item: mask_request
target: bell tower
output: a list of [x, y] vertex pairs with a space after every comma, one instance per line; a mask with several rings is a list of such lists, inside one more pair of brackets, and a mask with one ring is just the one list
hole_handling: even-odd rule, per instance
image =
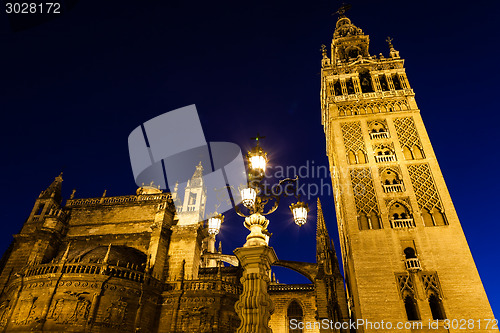
[[[369, 37], [346, 17], [344, 6], [339, 12], [330, 51], [322, 46], [321, 95], [322, 120], [334, 191], [337, 218], [351, 319], [362, 319], [373, 323], [390, 322], [394, 330], [399, 322], [422, 326], [421, 332], [445, 332], [447, 319], [475, 321], [460, 331], [473, 332], [480, 331], [499, 332], [491, 323], [487, 328], [486, 323], [494, 317], [456, 212], [435, 155], [406, 75], [403, 60], [388, 37], [389, 51], [387, 56], [369, 54]], [[358, 327], [358, 332], [392, 331], [389, 326], [379, 327], [364, 325]], [[414, 332], [402, 328], [399, 332]]]

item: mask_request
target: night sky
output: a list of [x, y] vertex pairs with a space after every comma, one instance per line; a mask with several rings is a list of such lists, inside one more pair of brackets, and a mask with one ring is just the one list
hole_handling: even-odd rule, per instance
[[[34, 25], [29, 17], [10, 22], [2, 10], [0, 25], [0, 102], [3, 128], [1, 132], [3, 189], [1, 193], [3, 231], [0, 240], [0, 253], [5, 250], [28, 216], [38, 195], [64, 169], [63, 193], [66, 199], [75, 187], [76, 198], [99, 197], [106, 188], [108, 196], [134, 194], [136, 189], [129, 160], [127, 138], [133, 129], [153, 117], [186, 105], [196, 104], [207, 141], [237, 142], [245, 151], [251, 147], [250, 138], [259, 133], [266, 136], [262, 144], [269, 154], [271, 166], [327, 165], [319, 104], [321, 44], [330, 45], [337, 17], [331, 15], [341, 5], [339, 1], [178, 1], [93, 1], [65, 2], [64, 13], [51, 20]], [[498, 241], [499, 219], [495, 209], [498, 198], [498, 106], [498, 17], [500, 3], [495, 1], [388, 1], [351, 1], [352, 7], [347, 16], [371, 38], [370, 54], [389, 53], [385, 38], [391, 35], [395, 47], [404, 59], [407, 74], [473, 255], [494, 312], [500, 314], [500, 295], [498, 259], [492, 247]], [[300, 229], [292, 222], [287, 200], [270, 218], [271, 243], [281, 260], [315, 261], [315, 196], [308, 199], [311, 209], [309, 223]], [[241, 218], [229, 212], [218, 237], [226, 254], [243, 244], [248, 231], [243, 227]], [[321, 198], [330, 235], [338, 243], [333, 201], [325, 186]], [[280, 282], [308, 282], [292, 273], [275, 270]], [[309, 176], [308, 182], [330, 184], [330, 179]]]

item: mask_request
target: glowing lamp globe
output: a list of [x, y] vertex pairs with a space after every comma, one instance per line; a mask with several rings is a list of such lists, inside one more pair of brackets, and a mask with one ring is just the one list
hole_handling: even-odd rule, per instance
[[259, 174], [264, 174], [266, 169], [267, 159], [267, 153], [265, 153], [259, 145], [257, 145], [250, 151], [249, 151], [247, 156], [251, 170]]
[[257, 193], [255, 189], [251, 188], [244, 188], [240, 191], [241, 195], [243, 204], [246, 208], [250, 208], [254, 206], [256, 198]]
[[211, 235], [216, 235], [219, 233], [221, 224], [223, 222], [224, 218], [225, 217], [221, 214], [217, 214], [208, 219], [208, 233]]
[[292, 212], [294, 218], [294, 222], [298, 225], [300, 226], [304, 225], [307, 221], [307, 216], [309, 209], [307, 203], [301, 202], [300, 201], [296, 203], [289, 206]]

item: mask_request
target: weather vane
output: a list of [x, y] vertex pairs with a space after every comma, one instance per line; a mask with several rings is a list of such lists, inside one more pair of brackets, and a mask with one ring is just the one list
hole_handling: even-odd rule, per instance
[[341, 7], [333, 14], [332, 15], [338, 14], [339, 16], [339, 18], [345, 17], [345, 13], [351, 8], [351, 5], [349, 4], [343, 3]]

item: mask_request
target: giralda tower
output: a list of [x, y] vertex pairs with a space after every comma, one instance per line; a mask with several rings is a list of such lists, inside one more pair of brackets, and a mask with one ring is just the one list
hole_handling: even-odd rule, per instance
[[[351, 317], [372, 322], [421, 322], [426, 332], [498, 332], [493, 321], [486, 327], [493, 314], [424, 125], [404, 68], [404, 63], [388, 38], [389, 52], [388, 57], [369, 55], [369, 36], [345, 17], [345, 7], [340, 9], [330, 50], [323, 46], [321, 85], [322, 122], [326, 137], [326, 146], [333, 182], [338, 225]], [[366, 326], [359, 328], [358, 332], [385, 332], [389, 330]], [[447, 331], [447, 320], [457, 319], [456, 324]], [[428, 329], [429, 321], [438, 323], [439, 329]], [[403, 329], [397, 332], [414, 332]]]

